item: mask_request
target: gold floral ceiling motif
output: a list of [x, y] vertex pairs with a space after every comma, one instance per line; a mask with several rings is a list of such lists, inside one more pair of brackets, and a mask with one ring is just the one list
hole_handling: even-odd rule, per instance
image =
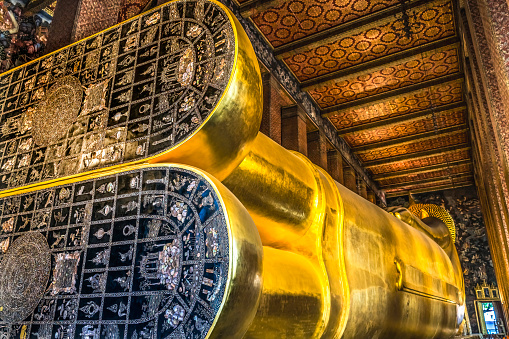
[[[442, 183], [448, 179], [442, 165], [454, 160], [471, 161], [467, 150], [470, 143], [467, 121], [468, 107], [464, 100], [464, 81], [460, 43], [460, 38], [457, 34], [456, 11], [453, 0], [408, 1], [378, 0], [336, 0], [332, 1], [312, 0], [239, 0], [243, 16], [248, 17], [274, 49], [275, 55], [286, 64], [296, 77], [303, 91], [307, 92], [321, 110], [321, 116], [329, 120], [371, 174], [379, 178], [381, 174], [403, 171], [416, 180], [435, 180]], [[386, 186], [392, 190], [401, 182], [394, 178], [393, 182], [378, 180], [382, 190]], [[467, 173], [471, 167], [462, 167]], [[427, 171], [430, 165], [434, 171]]]
[[462, 101], [463, 86], [461, 80], [456, 81], [404, 94], [394, 97], [390, 100], [367, 104], [367, 105], [351, 109], [335, 112], [328, 117], [339, 131], [345, 128], [356, 126], [366, 123], [377, 121], [419, 111], [452, 103]]
[[400, 88], [454, 73], [459, 72], [458, 55], [458, 51], [456, 46], [448, 46], [443, 48], [439, 49], [410, 58], [406, 60], [399, 60], [389, 65], [384, 65], [378, 69], [371, 69], [346, 77], [338, 79], [332, 82], [311, 90], [309, 92], [321, 108], [325, 108], [358, 99]]
[[274, 48], [289, 42], [296, 40], [338, 25], [391, 6], [397, 4], [398, 0], [351, 0], [323, 1], [316, 0], [307, 1], [299, 0], [284, 2], [255, 15], [251, 18]]
[[460, 149], [458, 151], [446, 154], [442, 154], [426, 157], [427, 158], [411, 159], [407, 160], [396, 163], [386, 164], [381, 165], [370, 168], [373, 174], [377, 175], [387, 173], [396, 173], [401, 171], [420, 168], [427, 167], [440, 164], [446, 164], [450, 162], [463, 160], [470, 159], [470, 155], [468, 150]]
[[413, 34], [408, 37], [403, 33], [404, 26], [401, 20], [394, 18], [387, 19], [382, 22], [375, 22], [371, 27], [360, 27], [350, 34], [345, 34], [332, 41], [306, 51], [286, 57], [284, 60], [300, 81], [306, 80], [365, 62], [450, 36], [455, 35], [455, 30], [452, 1], [437, 1], [418, 7], [416, 11]]
[[411, 143], [367, 151], [358, 154], [359, 158], [364, 162], [388, 158], [400, 155], [416, 153], [430, 150], [443, 148], [454, 145], [465, 144], [469, 141], [467, 131], [458, 131], [458, 132], [449, 134], [439, 135], [435, 138], [423, 140], [417, 140]]
[[397, 188], [393, 188], [385, 189], [386, 194], [393, 195], [399, 192], [399, 193], [403, 192], [404, 194], [399, 195], [407, 195], [409, 191], [415, 192], [417, 190], [429, 189], [428, 191], [436, 188], [445, 187], [449, 188], [456, 187], [469, 186], [473, 184], [473, 178], [470, 176], [461, 176], [456, 178], [439, 178], [435, 181], [426, 183], [410, 184], [403, 184]]
[[432, 171], [428, 172], [396, 177], [388, 179], [382, 179], [378, 182], [383, 186], [392, 186], [407, 183], [412, 181], [414, 182], [437, 178], [445, 177], [451, 175], [456, 175], [464, 173], [472, 172], [472, 164], [462, 164], [464, 165], [452, 166], [449, 168]]
[[353, 147], [379, 142], [416, 134], [432, 131], [436, 128], [444, 128], [462, 124], [466, 122], [466, 112], [463, 108], [457, 110], [447, 111], [439, 114], [435, 114], [435, 118], [428, 116], [423, 119], [416, 120], [395, 125], [371, 130], [360, 131], [360, 132], [344, 135], [344, 139]]

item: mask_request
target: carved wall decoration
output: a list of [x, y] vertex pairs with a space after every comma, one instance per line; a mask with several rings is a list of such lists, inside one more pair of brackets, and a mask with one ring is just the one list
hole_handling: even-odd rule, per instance
[[0, 38], [0, 72], [3, 72], [35, 59], [44, 54], [49, 31], [49, 25], [47, 21], [41, 19], [41, 13], [33, 14], [25, 14], [21, 5], [23, 2], [10, 1], [4, 2], [0, 6], [0, 26], [1, 31]]
[[19, 26], [13, 13], [9, 11], [9, 8], [4, 4], [6, 3], [2, 3], [0, 6], [0, 30], [12, 34], [17, 32]]

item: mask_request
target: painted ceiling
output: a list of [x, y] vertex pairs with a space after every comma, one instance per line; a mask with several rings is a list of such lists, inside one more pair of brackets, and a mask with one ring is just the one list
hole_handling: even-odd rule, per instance
[[309, 94], [320, 108], [323, 117], [328, 118], [387, 195], [391, 196], [473, 184], [467, 108], [463, 98], [464, 86], [460, 44], [457, 31], [458, 9], [455, 2], [450, 0], [307, 0], [237, 0], [243, 16], [250, 19], [273, 48], [274, 54], [286, 64], [300, 82], [301, 88]]

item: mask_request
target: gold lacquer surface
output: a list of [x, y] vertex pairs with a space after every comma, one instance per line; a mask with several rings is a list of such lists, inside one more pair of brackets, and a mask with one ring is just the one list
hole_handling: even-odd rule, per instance
[[[446, 338], [455, 334], [461, 321], [464, 302], [462, 272], [454, 245], [445, 225], [427, 225], [406, 211], [408, 218], [405, 222], [384, 211], [335, 182], [324, 172], [300, 154], [287, 151], [260, 133], [250, 152], [238, 168], [223, 181], [244, 204], [254, 219], [262, 239], [265, 253], [278, 253], [279, 260], [271, 266], [284, 268], [272, 270], [265, 269], [264, 279], [269, 285], [263, 289], [261, 307], [246, 337], [278, 337], [291, 338], [298, 331], [306, 338]], [[307, 273], [309, 289], [320, 281], [322, 289], [320, 308], [315, 294], [301, 288], [300, 272], [309, 272], [312, 266], [314, 274]], [[299, 326], [274, 326], [275, 323], [285, 324], [286, 319], [295, 321]], [[314, 323], [310, 322], [308, 312], [317, 312]], [[268, 305], [280, 305], [272, 314]], [[266, 268], [270, 264], [270, 257], [263, 260]], [[272, 285], [278, 285], [276, 294]]]
[[264, 245], [264, 260], [263, 287], [259, 305], [256, 316], [244, 338], [275, 338], [311, 338], [320, 336], [321, 330], [317, 325], [323, 322], [322, 315], [327, 313], [327, 304], [324, 300], [324, 286], [320, 273], [312, 261], [305, 257], [288, 251], [275, 249]]
[[386, 338], [448, 338], [455, 334], [459, 325], [457, 321], [458, 308], [463, 305], [461, 267], [453, 265], [454, 259], [449, 257], [435, 241], [423, 232], [412, 227], [356, 195], [342, 186], [337, 185], [345, 206], [345, 219], [344, 223], [346, 271], [350, 288], [351, 302], [350, 314], [343, 338], [373, 337]]

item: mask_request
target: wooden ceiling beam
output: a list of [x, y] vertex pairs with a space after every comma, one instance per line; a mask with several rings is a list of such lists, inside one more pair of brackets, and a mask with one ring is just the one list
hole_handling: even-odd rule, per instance
[[[427, 109], [398, 116], [377, 121], [373, 122], [370, 122], [355, 126], [342, 129], [338, 131], [338, 135], [344, 135], [362, 131], [374, 130], [375, 129], [391, 127], [391, 126], [411, 121], [424, 119], [430, 117], [434, 114], [440, 114], [447, 111], [451, 110], [455, 110], [461, 108], [466, 108], [466, 104], [463, 102], [456, 102], [433, 108]], [[329, 116], [334, 115], [333, 113], [331, 113], [322, 116]]]
[[458, 125], [417, 134], [407, 136], [379, 142], [364, 145], [352, 148], [355, 153], [363, 153], [371, 151], [378, 149], [382, 149], [391, 147], [400, 146], [411, 143], [433, 139], [444, 136], [450, 134], [455, 134], [459, 132], [464, 132], [469, 130], [466, 124]]
[[422, 174], [437, 171], [444, 170], [446, 169], [469, 164], [472, 164], [472, 160], [468, 159], [466, 160], [462, 160], [450, 162], [443, 163], [435, 165], [406, 170], [395, 172], [390, 172], [372, 176], [374, 177], [372, 178], [377, 181], [391, 179], [404, 176]]
[[380, 101], [389, 101], [393, 98], [401, 95], [405, 93], [416, 91], [453, 81], [463, 79], [464, 76], [462, 72], [458, 72], [430, 80], [425, 81], [412, 85], [400, 88], [360, 99], [354, 100], [337, 105], [322, 109], [323, 115], [327, 115], [333, 112], [364, 106]]
[[470, 149], [470, 145], [466, 143], [461, 144], [449, 146], [444, 148], [428, 150], [409, 154], [371, 161], [364, 163], [364, 167], [369, 168], [375, 167], [383, 165], [387, 165], [410, 160], [416, 160], [429, 157], [454, 153], [461, 151]]
[[419, 57], [423, 54], [443, 47], [455, 45], [459, 44], [459, 39], [456, 35], [451, 37], [448, 37], [409, 49], [375, 59], [320, 76], [301, 82], [301, 89], [304, 91], [309, 91], [322, 86], [331, 81], [336, 81], [341, 78], [354, 76], [353, 74], [380, 67], [387, 66], [394, 63], [400, 63], [404, 60]]
[[412, 186], [431, 183], [436, 182], [443, 182], [449, 180], [453, 180], [463, 181], [463, 179], [469, 178], [473, 177], [473, 171], [465, 171], [465, 172], [449, 175], [434, 178], [430, 178], [421, 180], [411, 180], [404, 182], [396, 184], [381, 186], [382, 189], [387, 190], [400, 188], [406, 186]]
[[274, 7], [278, 7], [288, 1], [286, 0], [249, 0], [242, 2], [239, 6], [239, 10], [243, 18], [248, 18], [254, 16], [270, 8]]
[[[377, 21], [383, 20], [388, 18], [393, 17], [397, 14], [401, 13], [401, 8], [399, 4], [397, 4], [386, 8], [344, 23], [324, 30], [283, 45], [275, 48], [273, 53], [279, 58], [284, 58], [292, 54], [299, 53], [303, 51], [315, 48], [323, 44], [337, 40], [337, 35], [342, 35], [350, 31], [358, 30], [363, 26], [372, 24]], [[426, 0], [412, 0], [407, 2], [407, 9], [409, 9], [430, 3]], [[249, 8], [247, 3], [240, 8]], [[260, 1], [265, 3], [265, 0], [252, 0], [255, 2]], [[275, 2], [279, 2], [279, 0], [274, 0]], [[256, 4], [250, 6], [257, 6]]]
[[403, 196], [408, 196], [410, 193], [415, 194], [425, 193], [455, 189], [463, 187], [475, 186], [475, 182], [473, 181], [468, 181], [451, 184], [447, 184], [425, 188], [412, 190], [408, 190], [391, 193], [392, 192], [386, 193], [386, 198], [391, 198]]

